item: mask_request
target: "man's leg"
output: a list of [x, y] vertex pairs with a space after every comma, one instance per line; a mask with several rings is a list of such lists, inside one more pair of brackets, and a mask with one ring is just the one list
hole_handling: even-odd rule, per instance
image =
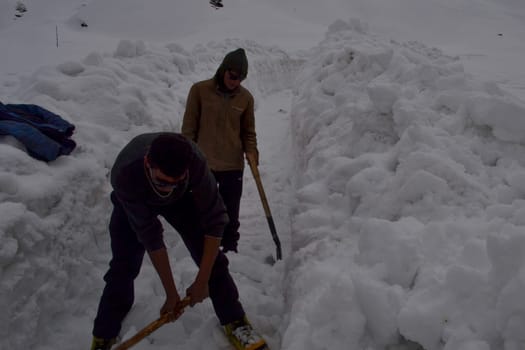
[[[229, 262], [225, 254], [219, 251], [214, 265], [212, 271], [208, 286], [209, 290], [210, 298], [219, 321], [223, 325], [242, 319], [245, 314], [244, 310], [239, 300], [239, 294], [234, 281], [229, 272], [228, 266]], [[202, 228], [199, 224], [199, 220], [194, 211], [191, 200], [183, 200], [182, 203], [175, 208], [171, 208], [163, 214], [166, 219], [179, 233], [196, 264], [199, 265], [203, 255], [204, 239], [204, 233]]]
[[240, 226], [239, 219], [240, 201], [241, 201], [243, 185], [243, 170], [237, 170], [235, 171], [229, 171], [213, 172], [214, 175], [219, 186], [219, 192], [225, 204], [229, 218], [229, 222], [225, 229], [222, 242], [221, 243], [225, 252], [229, 250], [237, 252], [237, 247], [240, 236], [238, 230]]
[[109, 226], [111, 241], [112, 258], [109, 269], [104, 277], [106, 284], [101, 297], [97, 314], [94, 323], [93, 335], [99, 338], [110, 339], [116, 337], [120, 331], [122, 321], [132, 306], [134, 301], [134, 280], [139, 273], [145, 251], [144, 247], [138, 241], [135, 234], [129, 224], [128, 219], [121, 205], [112, 192], [111, 197], [114, 206]]

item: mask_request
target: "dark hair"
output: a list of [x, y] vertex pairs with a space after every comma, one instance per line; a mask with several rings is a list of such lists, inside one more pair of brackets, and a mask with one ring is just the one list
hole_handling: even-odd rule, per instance
[[193, 149], [189, 140], [182, 135], [173, 133], [166, 133], [156, 137], [151, 144], [148, 153], [149, 164], [154, 168], [159, 168], [162, 173], [172, 177], [179, 177], [187, 170], [193, 157]]

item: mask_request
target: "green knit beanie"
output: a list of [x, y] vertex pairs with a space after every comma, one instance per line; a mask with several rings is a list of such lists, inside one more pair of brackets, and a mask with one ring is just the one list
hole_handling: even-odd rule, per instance
[[228, 53], [224, 58], [221, 67], [225, 70], [223, 71], [231, 70], [239, 74], [242, 80], [246, 78], [248, 71], [248, 62], [246, 54], [244, 49], [240, 48]]

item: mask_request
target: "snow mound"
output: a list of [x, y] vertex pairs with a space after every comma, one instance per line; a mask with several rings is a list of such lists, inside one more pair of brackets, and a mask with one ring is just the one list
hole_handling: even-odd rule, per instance
[[[525, 339], [517, 330], [525, 323], [522, 300], [517, 297], [524, 280], [525, 201], [523, 172], [525, 165], [525, 104], [500, 90], [495, 83], [479, 81], [466, 74], [459, 59], [417, 42], [400, 43], [375, 37], [357, 20], [335, 22], [298, 75], [292, 112], [292, 126], [296, 160], [297, 209], [292, 219], [294, 255], [289, 278], [291, 300], [314, 301], [291, 309], [290, 323], [284, 337], [289, 348], [315, 349], [316, 332], [302, 333], [297, 330], [310, 313], [324, 313], [333, 303], [326, 301], [332, 288], [338, 288], [336, 299], [345, 296], [339, 307], [346, 308], [346, 318], [326, 326], [337, 341], [357, 347], [395, 345], [400, 336], [420, 344], [427, 350], [487, 348], [496, 344], [512, 350]], [[325, 265], [337, 267], [333, 271], [317, 268]], [[313, 284], [320, 287], [312, 289], [301, 288]], [[346, 322], [345, 332], [340, 330], [341, 322]]]

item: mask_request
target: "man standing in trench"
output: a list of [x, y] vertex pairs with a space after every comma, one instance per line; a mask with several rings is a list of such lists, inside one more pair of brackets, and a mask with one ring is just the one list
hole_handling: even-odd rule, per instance
[[229, 339], [238, 350], [266, 349], [266, 343], [253, 329], [247, 319], [239, 298], [238, 290], [229, 272], [227, 258], [219, 249], [223, 230], [228, 221], [225, 208], [212, 175], [203, 156], [194, 143], [177, 133], [151, 133], [137, 136], [119, 153], [111, 171], [113, 210], [109, 226], [112, 256], [109, 269], [104, 278], [106, 283], [99, 305], [94, 324], [91, 350], [108, 350], [116, 341], [123, 320], [133, 305], [134, 299], [134, 280], [138, 276], [145, 252], [147, 252], [165, 290], [166, 298], [160, 310], [161, 314], [169, 313], [172, 321], [180, 316], [181, 299], [173, 278], [166, 247], [163, 238], [163, 228], [158, 216], [162, 216], [180, 235], [199, 269], [194, 281], [185, 292], [192, 306], [210, 296], [215, 312]]
[[240, 226], [239, 219], [239, 212], [243, 186], [244, 155], [258, 166], [258, 158], [257, 139], [255, 129], [254, 106], [254, 99], [250, 92], [240, 84], [248, 74], [248, 62], [244, 49], [240, 48], [226, 55], [213, 78], [196, 83], [191, 87], [186, 104], [186, 109], [183, 119], [182, 134], [197, 144], [204, 154], [219, 186], [219, 192], [224, 201], [230, 220], [224, 231], [221, 244], [223, 252], [233, 251], [237, 252], [240, 235], [238, 231]]

